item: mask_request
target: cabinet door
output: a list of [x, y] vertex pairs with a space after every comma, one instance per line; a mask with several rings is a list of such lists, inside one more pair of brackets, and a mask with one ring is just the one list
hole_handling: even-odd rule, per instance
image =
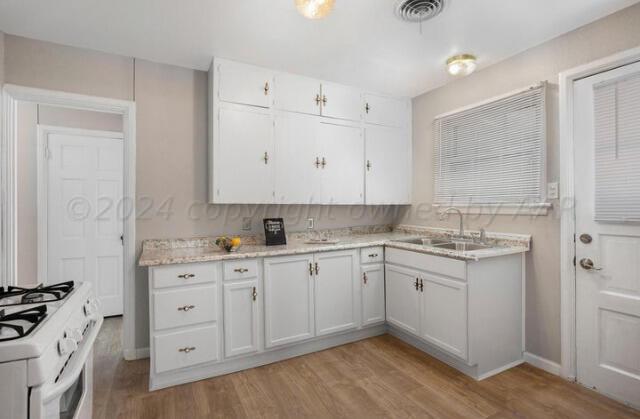
[[257, 109], [233, 107], [219, 109], [219, 131], [218, 144], [214, 151], [214, 180], [216, 187], [214, 202], [219, 203], [251, 204], [272, 203], [274, 190], [273, 173], [273, 127], [272, 116], [263, 111]]
[[427, 274], [422, 274], [423, 286], [422, 296], [423, 300], [422, 324], [421, 337], [446, 351], [463, 359], [467, 359], [467, 285], [461, 282]]
[[362, 317], [364, 326], [385, 321], [385, 291], [384, 264], [375, 264], [363, 267], [361, 276], [362, 286]]
[[320, 179], [321, 169], [319, 164], [320, 158], [316, 137], [318, 124], [318, 117], [291, 113], [283, 113], [276, 116], [275, 129], [275, 182], [276, 202], [280, 204], [312, 204], [320, 202]]
[[234, 283], [227, 283], [223, 284], [224, 303], [224, 324], [225, 356], [230, 357], [255, 352], [258, 350], [258, 323], [259, 321], [257, 280]]
[[322, 82], [322, 116], [334, 118], [358, 121], [361, 120], [362, 110], [362, 100], [361, 91], [352, 87], [332, 83]]
[[319, 336], [333, 333], [357, 327], [356, 314], [357, 260], [357, 251], [353, 251], [320, 253], [315, 256], [315, 262], [314, 266], [315, 278], [316, 335]]
[[412, 186], [411, 177], [411, 141], [405, 129], [371, 125], [367, 125], [365, 129], [366, 149], [366, 204], [410, 204], [410, 191]]
[[397, 127], [406, 127], [408, 123], [409, 109], [409, 103], [405, 100], [373, 94], [364, 94], [365, 109], [364, 118], [365, 122], [373, 124], [383, 125]]
[[240, 104], [251, 105], [267, 108], [271, 106], [272, 97], [272, 89], [273, 71], [255, 66], [226, 61], [221, 61], [218, 65], [218, 97], [222, 101]]
[[420, 336], [420, 311], [421, 293], [417, 290], [415, 285], [416, 281], [419, 276], [419, 272], [391, 265], [385, 265], [385, 272], [386, 302], [386, 316], [388, 322], [416, 336]]
[[314, 337], [314, 284], [312, 271], [313, 259], [312, 254], [288, 257], [268, 258], [264, 260], [265, 314], [265, 346], [272, 347], [287, 344]]
[[321, 94], [320, 83], [318, 80], [301, 76], [283, 73], [275, 76], [274, 108], [281, 110], [308, 114], [320, 115]]
[[318, 125], [318, 142], [320, 146], [322, 163], [321, 170], [321, 201], [325, 204], [364, 204], [364, 143], [361, 128], [357, 127], [332, 124], [323, 122]]

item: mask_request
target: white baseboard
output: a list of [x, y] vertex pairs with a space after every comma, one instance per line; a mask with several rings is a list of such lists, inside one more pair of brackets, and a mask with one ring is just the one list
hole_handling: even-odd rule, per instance
[[125, 360], [129, 361], [148, 358], [150, 357], [150, 351], [149, 347], [145, 347], [147, 348], [139, 348], [131, 350], [124, 349], [123, 354]]
[[541, 357], [525, 351], [524, 356], [524, 361], [532, 365], [549, 373], [560, 376], [561, 367], [560, 364]]

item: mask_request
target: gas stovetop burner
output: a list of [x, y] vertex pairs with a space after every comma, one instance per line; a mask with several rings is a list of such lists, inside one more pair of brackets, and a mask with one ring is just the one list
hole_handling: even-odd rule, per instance
[[74, 281], [70, 281], [46, 286], [41, 284], [34, 288], [25, 288], [12, 286], [8, 286], [6, 290], [0, 286], [0, 306], [10, 306], [15, 305], [57, 301], [64, 299], [74, 288]]
[[21, 338], [26, 336], [38, 326], [47, 315], [47, 305], [41, 305], [24, 310], [13, 312], [9, 314], [5, 314], [5, 310], [0, 310], [0, 342]]

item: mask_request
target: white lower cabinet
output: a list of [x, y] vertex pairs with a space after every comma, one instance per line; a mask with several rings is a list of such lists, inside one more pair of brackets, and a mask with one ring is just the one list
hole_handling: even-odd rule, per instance
[[384, 264], [378, 263], [379, 264], [363, 265], [361, 277], [362, 284], [361, 288], [362, 292], [362, 324], [365, 326], [385, 321], [385, 277]]
[[292, 343], [313, 337], [315, 333], [314, 311], [314, 284], [313, 255], [299, 255], [264, 259], [265, 346], [269, 348]]
[[217, 324], [207, 326], [176, 331], [162, 334], [158, 334], [153, 337], [155, 373], [161, 373], [215, 361], [218, 359], [218, 333]]
[[416, 335], [420, 335], [420, 318], [421, 296], [419, 292], [418, 278], [419, 272], [411, 269], [390, 265], [386, 265], [385, 269], [386, 273], [385, 281], [386, 285], [386, 314], [388, 322], [412, 334]]
[[225, 357], [230, 357], [257, 352], [259, 348], [258, 341], [259, 304], [258, 301], [258, 280], [247, 281], [223, 284], [224, 326], [224, 335]]
[[357, 284], [354, 280], [357, 274], [357, 255], [355, 251], [345, 251], [343, 252], [330, 252], [316, 254], [314, 260], [315, 272], [314, 285], [315, 283], [316, 331], [317, 336], [325, 335], [357, 327], [356, 298], [356, 288]]
[[467, 359], [467, 285], [460, 281], [445, 278], [422, 272], [420, 276], [420, 288], [422, 303], [421, 330], [421, 337], [442, 349], [463, 359]]

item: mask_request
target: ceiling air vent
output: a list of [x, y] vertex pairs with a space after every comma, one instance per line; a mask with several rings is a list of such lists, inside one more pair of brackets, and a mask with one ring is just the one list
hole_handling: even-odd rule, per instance
[[444, 6], [445, 0], [398, 0], [395, 7], [395, 13], [400, 19], [409, 22], [422, 22], [437, 16], [442, 10]]

